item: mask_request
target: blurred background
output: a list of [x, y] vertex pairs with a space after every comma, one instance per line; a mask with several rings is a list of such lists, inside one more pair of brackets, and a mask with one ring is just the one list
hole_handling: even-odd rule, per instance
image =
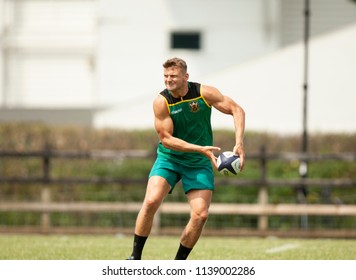
[[[214, 86], [233, 98], [245, 108], [247, 115], [247, 129], [252, 130], [275, 132], [283, 134], [298, 133], [302, 130], [303, 100], [305, 0], [154, 0], [150, 1], [138, 0], [125, 1], [115, 0], [0, 0], [0, 121], [37, 121], [60, 124], [82, 124], [98, 128], [107, 127], [131, 129], [152, 127], [152, 100], [163, 87], [162, 63], [168, 58], [175, 56], [181, 57], [187, 61], [191, 80]], [[308, 127], [311, 131], [324, 132], [355, 132], [356, 92], [356, 2], [351, 0], [310, 0]], [[232, 128], [232, 122], [217, 113], [213, 118], [215, 128]]]
[[[117, 0], [0, 0], [0, 232], [85, 233], [132, 233], [137, 212], [143, 200], [148, 173], [154, 160], [157, 136], [153, 129], [152, 100], [164, 88], [162, 64], [166, 59], [177, 56], [187, 60], [190, 80], [214, 86], [237, 101], [246, 111], [245, 146], [249, 166], [237, 177], [226, 178], [216, 173], [217, 189], [213, 197], [218, 208], [212, 212], [207, 229], [212, 234], [226, 234], [356, 238], [356, 78], [356, 1], [348, 0]], [[168, 199], [166, 207], [155, 221], [154, 233], [179, 234], [188, 217], [186, 197], [179, 187]], [[230, 151], [234, 142], [233, 124], [230, 117], [213, 111], [214, 145]], [[175, 202], [182, 202], [177, 212]]]

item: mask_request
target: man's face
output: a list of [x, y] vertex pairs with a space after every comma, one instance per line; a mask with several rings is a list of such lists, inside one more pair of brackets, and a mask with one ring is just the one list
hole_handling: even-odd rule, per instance
[[173, 66], [174, 67], [164, 68], [164, 82], [167, 89], [171, 91], [176, 92], [178, 93], [180, 89], [182, 89], [185, 85], [187, 81], [189, 76], [187, 73], [183, 73], [181, 69], [179, 67]]

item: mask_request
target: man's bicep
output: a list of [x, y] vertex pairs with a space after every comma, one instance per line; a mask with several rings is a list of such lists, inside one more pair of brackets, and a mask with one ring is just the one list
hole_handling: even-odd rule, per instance
[[228, 96], [224, 95], [217, 89], [213, 87], [209, 86], [203, 86], [203, 95], [206, 100], [208, 104], [212, 106], [219, 111], [225, 114], [233, 114], [236, 109], [240, 107], [239, 106], [233, 99]]
[[227, 96], [223, 96], [223, 99], [220, 101], [213, 104], [213, 107], [220, 111], [221, 112], [227, 114], [233, 114], [234, 109], [239, 106], [237, 104], [237, 103], [229, 97]]
[[163, 117], [163, 118], [155, 116], [155, 128], [160, 138], [160, 139], [168, 134], [171, 135], [173, 130], [173, 126], [172, 121], [170, 117]]
[[154, 106], [154, 125], [159, 137], [161, 140], [168, 135], [171, 135], [173, 132], [173, 123], [171, 117], [170, 117], [168, 109], [164, 101], [158, 99], [158, 100], [155, 101]]

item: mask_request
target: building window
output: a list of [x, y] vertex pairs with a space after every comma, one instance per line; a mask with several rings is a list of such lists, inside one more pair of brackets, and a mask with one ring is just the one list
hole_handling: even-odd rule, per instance
[[199, 50], [201, 47], [201, 36], [200, 32], [172, 32], [171, 35], [171, 48], [174, 49], [186, 49]]

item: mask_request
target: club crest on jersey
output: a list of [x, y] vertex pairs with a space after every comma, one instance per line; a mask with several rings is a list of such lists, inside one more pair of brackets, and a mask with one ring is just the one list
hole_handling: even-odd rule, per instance
[[189, 103], [190, 108], [191, 112], [198, 112], [199, 110], [200, 109], [197, 101], [193, 101]]

